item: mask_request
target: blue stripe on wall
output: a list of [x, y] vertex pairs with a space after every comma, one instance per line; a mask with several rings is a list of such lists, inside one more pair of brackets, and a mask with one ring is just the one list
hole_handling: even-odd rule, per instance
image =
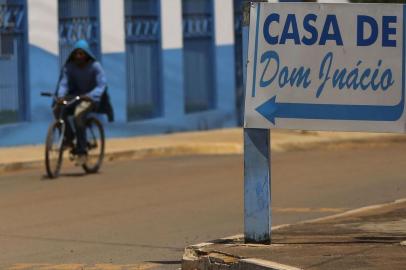
[[183, 73], [183, 53], [182, 49], [166, 49], [162, 51], [161, 65], [162, 69], [162, 82], [164, 102], [164, 117], [172, 118], [176, 118], [184, 116], [184, 96]]
[[216, 109], [229, 112], [234, 112], [236, 108], [235, 106], [236, 102], [235, 81], [235, 66], [234, 45], [224, 45], [222, 46], [216, 46], [215, 48], [216, 82], [216, 88], [217, 92], [216, 99]]
[[126, 67], [126, 55], [123, 51], [123, 53], [107, 53], [103, 54], [103, 67], [105, 70], [108, 83], [108, 89], [112, 103], [116, 122], [127, 122], [127, 106]]

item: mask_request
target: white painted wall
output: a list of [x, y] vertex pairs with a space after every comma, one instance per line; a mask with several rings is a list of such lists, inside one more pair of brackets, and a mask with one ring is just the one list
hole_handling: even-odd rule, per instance
[[57, 55], [59, 50], [58, 47], [58, 1], [54, 0], [28, 0], [28, 9], [29, 43], [55, 55]]
[[162, 88], [163, 98], [163, 116], [174, 122], [179, 122], [184, 113], [183, 60], [183, 54], [182, 50], [183, 46], [182, 8], [182, 0], [160, 0], [161, 26], [161, 44], [162, 48], [161, 55]]
[[161, 0], [160, 4], [161, 18], [162, 47], [162, 49], [178, 49], [183, 47], [183, 42], [182, 19], [182, 4], [181, 0]]
[[215, 37], [215, 45], [229, 45], [234, 44], [234, 18], [233, 20], [234, 13], [233, 4], [233, 0], [214, 0], [214, 5]]
[[100, 0], [100, 4], [101, 36], [101, 47], [103, 53], [110, 53], [125, 52], [125, 30], [124, 25], [125, 21], [124, 10], [124, 0]]
[[[50, 121], [52, 114], [50, 105], [51, 101], [40, 96], [40, 91], [54, 91], [59, 75], [58, 56], [59, 52], [58, 27], [58, 1], [54, 0], [28, 0], [28, 23], [29, 55], [29, 78], [30, 92], [29, 96], [30, 100], [30, 115], [31, 121]], [[43, 132], [39, 130], [37, 132]]]

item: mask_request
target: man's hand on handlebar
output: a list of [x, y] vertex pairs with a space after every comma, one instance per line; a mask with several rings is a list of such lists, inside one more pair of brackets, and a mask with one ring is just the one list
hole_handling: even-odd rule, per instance
[[89, 96], [85, 95], [81, 95], [80, 98], [80, 100], [85, 101], [92, 102], [93, 101]]
[[83, 95], [74, 97], [70, 96], [60, 97], [56, 98], [56, 103], [59, 105], [66, 104], [67, 101], [72, 102], [70, 101], [76, 100], [92, 102], [94, 101], [88, 96], [86, 95]]
[[60, 97], [58, 98], [56, 98], [56, 104], [60, 105], [64, 104], [65, 99]]

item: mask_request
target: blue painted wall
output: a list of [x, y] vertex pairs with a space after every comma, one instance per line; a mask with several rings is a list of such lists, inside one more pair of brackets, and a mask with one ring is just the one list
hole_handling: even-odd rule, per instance
[[55, 91], [60, 72], [58, 57], [36, 46], [31, 45], [29, 48], [30, 60], [30, 88], [31, 96], [30, 94], [31, 110], [31, 122], [50, 121], [52, 120], [50, 108], [51, 104], [51, 99], [42, 97], [39, 94], [43, 91]]
[[[166, 46], [163, 39], [161, 48], [156, 52], [160, 58], [158, 69], [160, 74], [158, 78], [160, 85], [161, 114], [153, 118], [129, 122], [127, 116], [127, 99], [128, 93], [126, 75], [127, 70], [126, 63], [126, 51], [110, 53], [104, 53], [102, 47], [102, 63], [105, 69], [115, 114], [116, 122], [111, 124], [106, 123], [107, 137], [122, 137], [153, 134], [171, 133], [180, 131], [199, 130], [236, 126], [235, 65], [234, 44], [222, 44], [216, 45], [213, 39], [213, 77], [213, 105], [207, 110], [186, 114], [185, 105], [184, 52], [181, 40], [179, 46]], [[30, 107], [29, 114], [30, 121], [4, 125], [0, 125], [0, 146], [6, 146], [43, 143], [48, 126], [52, 118], [50, 105], [52, 100], [40, 96], [40, 91], [54, 91], [57, 83], [60, 71], [59, 64], [59, 55], [34, 44], [29, 45], [29, 69], [30, 73], [29, 82], [30, 93], [29, 98]], [[178, 29], [182, 35], [182, 25], [178, 25]], [[123, 24], [119, 26], [124, 28], [124, 13], [123, 16]], [[103, 36], [103, 23], [100, 30]], [[48, 1], [40, 0], [44, 4]], [[54, 21], [57, 22], [57, 16]]]
[[183, 50], [179, 49], [163, 49], [161, 57], [162, 80], [163, 100], [163, 116], [172, 122], [176, 122], [179, 119], [183, 117], [184, 113], [184, 96], [183, 71]]

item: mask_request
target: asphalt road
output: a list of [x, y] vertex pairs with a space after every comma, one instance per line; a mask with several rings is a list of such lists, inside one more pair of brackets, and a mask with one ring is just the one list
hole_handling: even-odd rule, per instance
[[[25, 171], [0, 176], [0, 270], [11, 266], [15, 269], [82, 269], [77, 265], [84, 264], [93, 266], [98, 265], [103, 269], [138, 269], [138, 263], [145, 262], [146, 270], [151, 263], [159, 265], [157, 269], [177, 269], [185, 246], [243, 232], [243, 173], [241, 156], [198, 156], [155, 159], [106, 163], [101, 174], [83, 176], [80, 169], [71, 167], [65, 168], [63, 176], [56, 180], [45, 180], [42, 170]], [[371, 145], [354, 149], [352, 145], [342, 148], [274, 154], [272, 177], [273, 223], [277, 225], [329, 215], [359, 207], [406, 197], [406, 144], [395, 143], [387, 145]]]

